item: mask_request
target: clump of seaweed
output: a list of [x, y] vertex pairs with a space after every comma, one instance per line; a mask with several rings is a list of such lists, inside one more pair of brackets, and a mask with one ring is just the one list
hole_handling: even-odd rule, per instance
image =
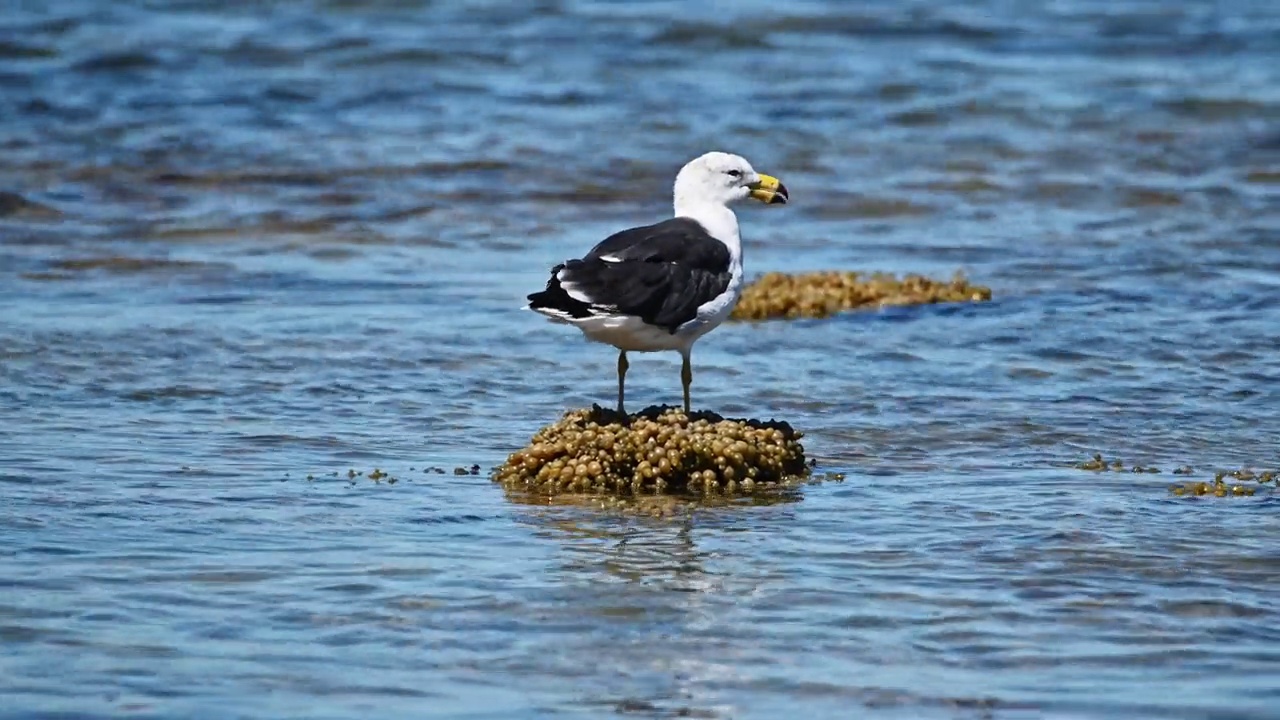
[[731, 317], [740, 320], [823, 318], [852, 309], [887, 306], [989, 301], [993, 295], [990, 288], [969, 283], [961, 272], [948, 281], [942, 281], [915, 274], [909, 274], [900, 278], [884, 273], [865, 274], [849, 271], [820, 271], [800, 274], [774, 272], [763, 275], [746, 288]]
[[1274, 482], [1280, 477], [1280, 471], [1258, 471], [1242, 468], [1243, 469], [1225, 470], [1220, 470], [1215, 473], [1215, 481], [1220, 481], [1228, 477], [1243, 481], [1255, 481], [1262, 484]]
[[[1242, 484], [1251, 482], [1261, 485], [1280, 481], [1280, 470], [1257, 471], [1245, 468], [1216, 471], [1211, 481], [1188, 481], [1176, 483], [1169, 486], [1169, 491], [1176, 496], [1253, 496], [1256, 491], [1256, 485]], [[1163, 473], [1160, 468], [1153, 466], [1132, 465], [1127, 467], [1121, 460], [1107, 460], [1100, 454], [1095, 453], [1091, 459], [1075, 463], [1074, 467], [1085, 471], [1103, 472]], [[1183, 476], [1193, 475], [1195, 471], [1191, 465], [1181, 465], [1173, 470], [1171, 474]], [[1228, 480], [1240, 481], [1234, 484]]]
[[1176, 496], [1201, 496], [1212, 495], [1217, 497], [1234, 496], [1251, 496], [1255, 494], [1255, 488], [1248, 486], [1236, 484], [1229, 484], [1220, 478], [1209, 482], [1192, 482], [1178, 483], [1170, 486], [1170, 492]]
[[[1158, 474], [1163, 472], [1160, 468], [1153, 466], [1145, 466], [1137, 464], [1126, 467], [1122, 460], [1105, 460], [1101, 454], [1096, 453], [1090, 460], [1075, 463], [1074, 468], [1098, 472], [1124, 472]], [[1175, 474], [1184, 474], [1174, 470]]]
[[512, 454], [494, 472], [492, 478], [509, 490], [545, 495], [608, 495], [636, 497], [643, 495], [725, 496], [750, 495], [798, 484], [808, 473], [800, 433], [784, 422], [725, 418], [713, 412], [697, 411], [688, 414], [671, 406], [653, 406], [627, 416], [598, 405], [565, 413], [562, 419], [538, 431], [527, 447]]

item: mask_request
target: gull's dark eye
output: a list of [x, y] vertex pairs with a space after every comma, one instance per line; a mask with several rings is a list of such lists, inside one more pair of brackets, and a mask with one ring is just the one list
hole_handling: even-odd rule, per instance
[[742, 171], [735, 169], [730, 169], [725, 172], [730, 176], [736, 178], [740, 178], [742, 175]]

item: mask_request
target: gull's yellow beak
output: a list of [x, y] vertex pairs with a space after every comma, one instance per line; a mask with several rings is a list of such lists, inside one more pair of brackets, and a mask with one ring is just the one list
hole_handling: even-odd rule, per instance
[[789, 198], [787, 189], [777, 178], [769, 175], [759, 174], [759, 181], [749, 186], [751, 191], [749, 196], [766, 204], [785, 204]]

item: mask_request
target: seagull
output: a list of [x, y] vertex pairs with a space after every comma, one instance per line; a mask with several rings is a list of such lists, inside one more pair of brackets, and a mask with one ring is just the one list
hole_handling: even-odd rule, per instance
[[589, 341], [611, 345], [619, 350], [617, 365], [618, 385], [617, 411], [624, 416], [625, 384], [629, 352], [678, 351], [681, 355], [684, 410], [690, 413], [691, 351], [695, 341], [721, 324], [729, 316], [743, 290], [742, 252], [738, 221], [729, 204], [751, 197], [766, 204], [785, 204], [789, 198], [787, 189], [776, 177], [756, 172], [748, 161], [734, 153], [710, 152], [688, 162], [677, 174], [674, 184], [674, 217], [654, 224], [622, 230], [601, 241], [582, 258], [568, 260], [552, 267], [545, 289], [528, 295], [528, 307], [555, 322], [577, 326]]

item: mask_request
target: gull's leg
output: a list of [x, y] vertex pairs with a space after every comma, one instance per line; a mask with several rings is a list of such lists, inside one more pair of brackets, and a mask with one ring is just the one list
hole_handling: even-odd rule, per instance
[[683, 395], [684, 409], [687, 415], [690, 411], [690, 387], [692, 380], [692, 373], [690, 360], [691, 348], [681, 350], [682, 360], [682, 371], [681, 376], [683, 388]]
[[624, 391], [625, 375], [629, 366], [626, 356], [626, 352], [620, 349], [617, 363], [618, 381], [618, 396], [617, 409], [618, 413], [625, 415], [624, 402]]

